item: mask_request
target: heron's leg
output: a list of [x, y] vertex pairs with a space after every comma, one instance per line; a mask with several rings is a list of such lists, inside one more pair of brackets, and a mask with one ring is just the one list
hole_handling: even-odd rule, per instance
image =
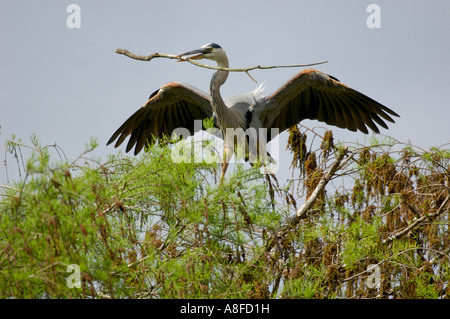
[[[275, 209], [275, 199], [274, 197], [275, 193], [273, 185], [271, 180], [271, 176], [276, 185], [279, 189], [278, 181], [274, 173], [271, 172], [267, 167], [265, 161], [269, 159], [269, 162], [275, 162], [275, 161], [271, 156], [269, 152], [267, 151], [266, 157], [262, 159], [262, 167], [261, 172], [265, 171], [264, 172], [265, 177], [267, 182], [269, 186], [269, 192], [271, 199], [273, 209]], [[255, 165], [251, 162], [249, 162], [252, 167]]]
[[229, 147], [225, 145], [224, 148], [223, 158], [222, 169], [219, 185], [222, 185], [225, 175], [227, 169], [230, 161], [233, 154], [233, 150], [229, 148]]
[[[272, 177], [272, 178], [275, 183], [277, 188], [279, 188], [278, 180], [277, 179], [275, 175], [271, 170], [267, 168], [266, 164], [264, 164], [265, 170], [265, 174], [271, 190], [271, 193], [272, 205], [275, 211], [274, 202], [275, 204], [274, 196], [274, 192], [270, 177]], [[267, 157], [269, 161], [269, 163], [276, 163], [268, 151], [267, 152]]]
[[226, 160], [225, 157], [222, 165], [222, 169], [219, 185], [222, 185], [226, 171], [229, 164], [229, 162], [228, 164]]

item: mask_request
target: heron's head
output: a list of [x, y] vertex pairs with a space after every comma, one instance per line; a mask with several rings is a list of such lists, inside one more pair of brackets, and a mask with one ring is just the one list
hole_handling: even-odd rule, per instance
[[[203, 45], [201, 48], [184, 53], [179, 55], [179, 57], [187, 57], [191, 55], [194, 55], [188, 58], [192, 59], [207, 59], [215, 61], [219, 63], [221, 61], [226, 57], [225, 51], [217, 44], [215, 43], [208, 43], [210, 44]], [[185, 61], [183, 60], [178, 60], [181, 61]]]

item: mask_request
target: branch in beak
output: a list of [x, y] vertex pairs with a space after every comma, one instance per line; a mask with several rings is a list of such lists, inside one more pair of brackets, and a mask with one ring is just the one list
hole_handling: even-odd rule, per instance
[[[196, 50], [191, 51], [178, 55], [177, 57], [181, 58], [182, 57], [188, 58], [194, 60], [196, 60], [203, 59], [204, 55], [204, 53], [202, 49], [198, 49]], [[177, 62], [182, 62], [187, 61], [184, 59], [179, 59], [181, 60], [177, 60]], [[197, 54], [197, 55], [195, 55], [191, 57], [187, 57], [188, 55], [192, 55], [193, 54]], [[198, 54], [197, 53], [200, 53]]]

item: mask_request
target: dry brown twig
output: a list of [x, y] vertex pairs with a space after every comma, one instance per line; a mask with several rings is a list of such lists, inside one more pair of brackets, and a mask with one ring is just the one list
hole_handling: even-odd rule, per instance
[[[289, 231], [291, 229], [297, 226], [302, 219], [305, 219], [310, 211], [319, 195], [324, 191], [325, 187], [332, 178], [334, 174], [349, 162], [353, 157], [353, 155], [348, 156], [348, 148], [339, 151], [336, 157], [335, 161], [329, 168], [320, 180], [314, 191], [301, 207], [297, 210], [296, 214], [288, 218], [282, 227], [273, 233], [270, 238], [265, 248], [265, 252], [270, 252], [277, 242], [281, 240]], [[341, 161], [347, 156], [347, 159], [343, 162]]]
[[203, 64], [189, 58], [183, 57], [179, 55], [175, 55], [155, 53], [145, 56], [135, 54], [127, 50], [118, 48], [115, 52], [126, 56], [133, 59], [143, 61], [149, 61], [155, 58], [165, 58], [186, 61], [194, 65], [208, 69], [228, 71], [231, 72], [245, 72], [253, 81], [257, 83], [257, 82], [249, 73], [249, 71], [260, 69], [288, 68], [306, 67], [318, 65], [323, 64], [329, 61], [323, 61], [315, 63], [308, 64], [288, 65], [283, 65], [263, 66], [259, 65], [251, 67], [243, 68], [226, 68], [214, 66]]
[[441, 214], [446, 211], [445, 208], [450, 199], [450, 195], [448, 195], [441, 205], [437, 211], [433, 213], [425, 214], [421, 217], [416, 219], [408, 226], [402, 230], [395, 233], [382, 241], [383, 244], [389, 243], [396, 239], [400, 238], [406, 234], [414, 228], [419, 225], [423, 222], [427, 220], [431, 220], [437, 217]]

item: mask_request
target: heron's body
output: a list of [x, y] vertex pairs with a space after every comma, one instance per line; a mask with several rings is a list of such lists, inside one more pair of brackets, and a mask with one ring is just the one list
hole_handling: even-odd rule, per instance
[[[243, 129], [254, 128], [258, 134], [260, 129], [266, 129], [267, 133], [264, 137], [266, 143], [275, 137], [273, 128], [280, 133], [305, 119], [316, 120], [353, 131], [368, 133], [367, 127], [379, 134], [378, 125], [387, 128], [385, 121], [394, 122], [391, 116], [399, 116], [395, 112], [363, 94], [345, 85], [335, 78], [315, 69], [308, 69], [299, 73], [270, 96], [265, 96], [260, 87], [250, 93], [231, 97], [224, 100], [221, 95], [220, 88], [225, 82], [228, 76], [228, 71], [220, 70], [214, 73], [210, 83], [210, 95], [204, 93], [189, 85], [172, 82], [165, 85], [151, 95], [148, 101], [126, 121], [113, 135], [108, 142], [108, 145], [118, 138], [115, 147], [119, 146], [127, 136], [131, 136], [126, 148], [127, 152], [135, 146], [135, 155], [139, 153], [145, 145], [165, 135], [170, 136], [175, 128], [182, 127], [187, 128], [191, 134], [195, 133], [194, 120], [201, 120], [207, 117], [213, 117], [217, 126], [223, 133], [225, 145], [231, 146], [227, 139], [227, 129]], [[197, 54], [190, 59], [200, 59], [204, 58], [216, 61], [218, 66], [224, 68], [229, 68], [228, 58], [222, 48], [216, 44], [212, 43], [179, 56]], [[230, 158], [230, 153], [226, 151], [222, 178]]]

